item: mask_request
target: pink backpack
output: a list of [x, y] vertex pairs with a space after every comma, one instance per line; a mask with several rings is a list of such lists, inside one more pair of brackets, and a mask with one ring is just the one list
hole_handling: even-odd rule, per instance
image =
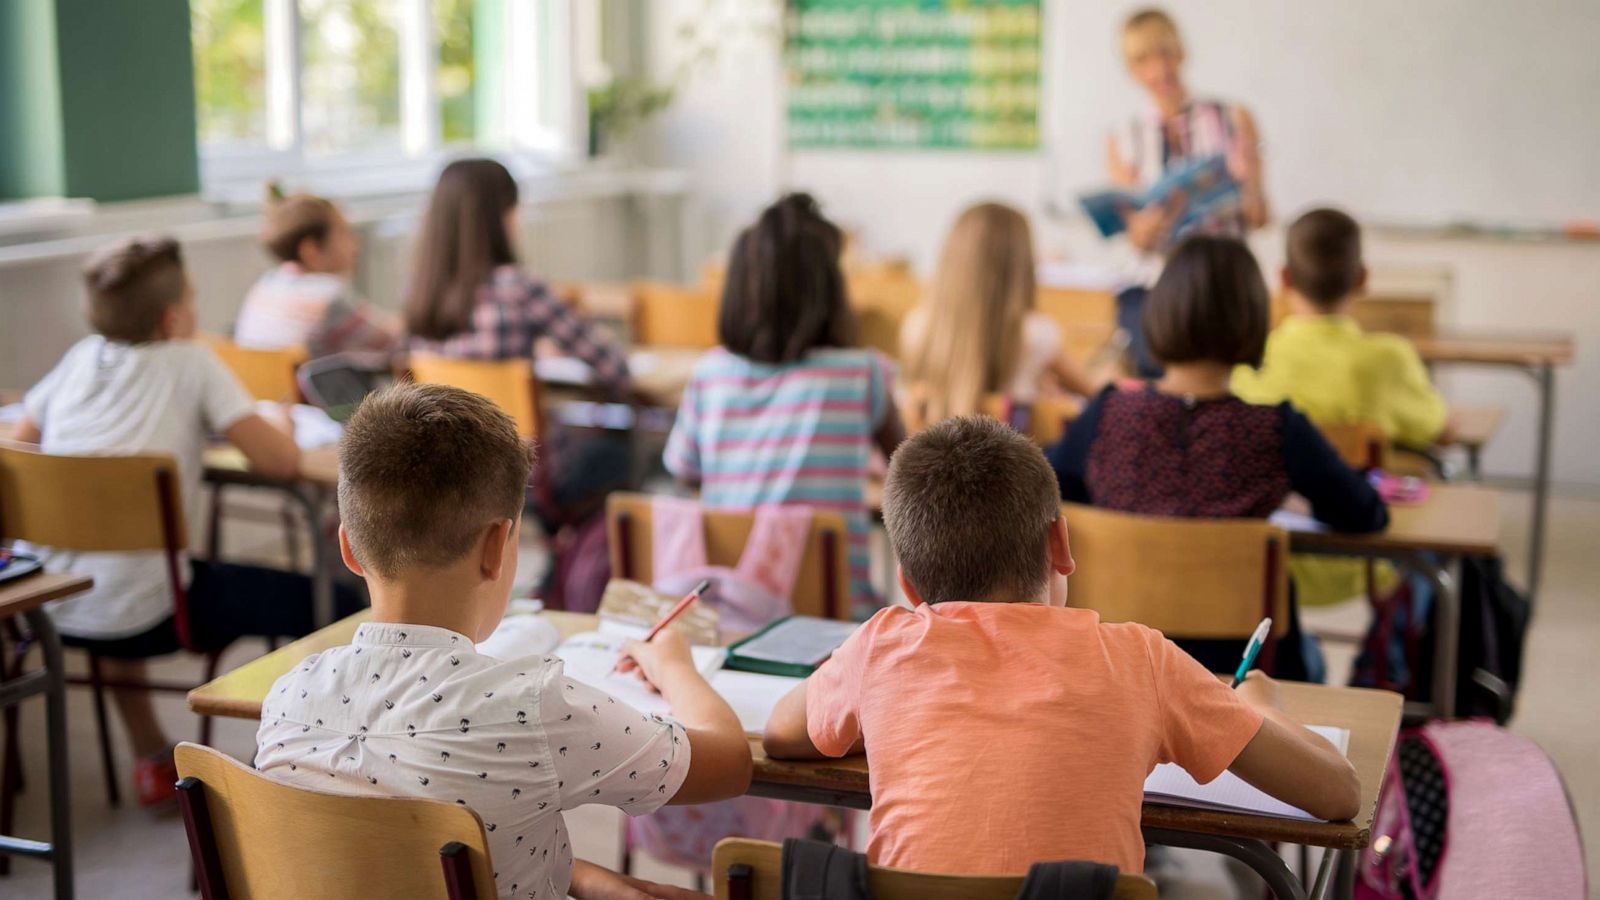
[[1361, 854], [1355, 897], [1359, 900], [1413, 900], [1538, 897], [1542, 900], [1580, 900], [1588, 895], [1583, 848], [1571, 803], [1554, 763], [1535, 743], [1482, 720], [1431, 723], [1402, 733], [1378, 808], [1372, 845]]

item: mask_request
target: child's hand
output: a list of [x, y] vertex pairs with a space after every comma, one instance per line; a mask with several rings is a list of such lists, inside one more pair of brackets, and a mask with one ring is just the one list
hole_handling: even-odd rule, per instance
[[1242, 699], [1250, 705], [1259, 709], [1281, 710], [1282, 706], [1278, 684], [1275, 680], [1258, 670], [1251, 670], [1236, 690]]
[[636, 640], [626, 640], [618, 669], [622, 672], [636, 671], [648, 683], [657, 690], [666, 693], [669, 684], [687, 674], [694, 675], [695, 671], [690, 645], [683, 636], [669, 628], [661, 632], [655, 639], [648, 643]]
[[645, 881], [616, 873], [582, 860], [574, 860], [569, 893], [581, 900], [649, 900], [654, 897], [663, 900], [688, 900], [692, 898], [707, 898], [706, 894]]

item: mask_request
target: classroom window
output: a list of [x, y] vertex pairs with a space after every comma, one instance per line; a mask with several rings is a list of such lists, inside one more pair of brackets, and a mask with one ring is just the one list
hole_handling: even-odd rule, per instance
[[583, 146], [582, 94], [576, 72], [581, 43], [599, 44], [593, 0], [191, 0], [191, 10], [202, 178], [209, 192], [240, 183], [333, 171], [359, 171], [364, 182], [381, 182], [386, 171], [414, 182], [442, 154], [468, 149], [567, 158]]

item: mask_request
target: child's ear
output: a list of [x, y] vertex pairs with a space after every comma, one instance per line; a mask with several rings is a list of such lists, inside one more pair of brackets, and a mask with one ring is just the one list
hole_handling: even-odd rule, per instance
[[1279, 269], [1279, 279], [1280, 287], [1283, 292], [1287, 292], [1293, 289], [1289, 268], [1286, 264]]
[[355, 555], [351, 546], [347, 532], [344, 526], [340, 524], [338, 531], [339, 546], [342, 560], [348, 569], [357, 576], [364, 578], [365, 574], [364, 568]]
[[1051, 569], [1063, 576], [1069, 576], [1075, 571], [1076, 565], [1071, 553], [1067, 525], [1064, 516], [1059, 516], [1050, 527], [1049, 546]]
[[323, 249], [316, 239], [308, 235], [300, 240], [296, 247], [296, 259], [305, 269], [314, 271], [320, 270], [323, 257]]
[[896, 574], [898, 582], [906, 598], [913, 607], [923, 605], [924, 601], [917, 590], [909, 580], [902, 566], [896, 565]]
[[481, 573], [485, 581], [498, 581], [507, 562], [516, 552], [516, 545], [511, 539], [515, 531], [515, 522], [510, 519], [499, 519], [487, 526], [481, 538], [480, 563]]
[[1362, 265], [1354, 287], [1354, 292], [1360, 294], [1364, 294], [1367, 290], [1369, 275], [1369, 271], [1365, 265]]

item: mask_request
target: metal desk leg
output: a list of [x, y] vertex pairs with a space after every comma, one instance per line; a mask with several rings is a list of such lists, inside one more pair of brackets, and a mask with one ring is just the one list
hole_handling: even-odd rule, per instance
[[1436, 564], [1426, 555], [1409, 554], [1393, 558], [1395, 562], [1429, 580], [1435, 591], [1435, 606], [1434, 629], [1435, 633], [1433, 687], [1430, 708], [1420, 708], [1414, 703], [1407, 703], [1406, 714], [1434, 716], [1447, 718], [1453, 716], [1456, 693], [1456, 678], [1459, 653], [1461, 601], [1458, 585], [1445, 568]]
[[1360, 854], [1355, 851], [1347, 851], [1341, 855], [1335, 876], [1333, 895], [1338, 900], [1352, 900], [1355, 883], [1357, 860]]
[[1539, 385], [1539, 432], [1535, 473], [1532, 518], [1530, 530], [1526, 592], [1530, 603], [1536, 599], [1541, 580], [1553, 437], [1554, 398], [1555, 386], [1553, 365], [1547, 362], [1532, 369], [1531, 373]]
[[308, 485], [286, 490], [287, 494], [299, 504], [306, 515], [312, 540], [312, 594], [314, 627], [321, 628], [331, 624], [335, 618], [333, 576], [331, 565], [321, 528], [326, 495], [325, 489]]
[[1325, 848], [1314, 884], [1309, 895], [1309, 900], [1322, 900], [1326, 895], [1326, 891], [1333, 866], [1335, 860], [1343, 855], [1341, 851], [1330, 848]]
[[1279, 900], [1308, 900], [1305, 891], [1285, 862], [1264, 842], [1259, 840], [1150, 828], [1144, 828], [1143, 833], [1146, 843], [1193, 849], [1222, 854], [1239, 860], [1256, 872]]
[[50, 854], [53, 870], [56, 900], [70, 900], [74, 895], [71, 844], [72, 838], [70, 819], [69, 784], [63, 654], [58, 634], [43, 607], [26, 612], [26, 618], [40, 645], [47, 679], [46, 695], [51, 819], [51, 843]]

